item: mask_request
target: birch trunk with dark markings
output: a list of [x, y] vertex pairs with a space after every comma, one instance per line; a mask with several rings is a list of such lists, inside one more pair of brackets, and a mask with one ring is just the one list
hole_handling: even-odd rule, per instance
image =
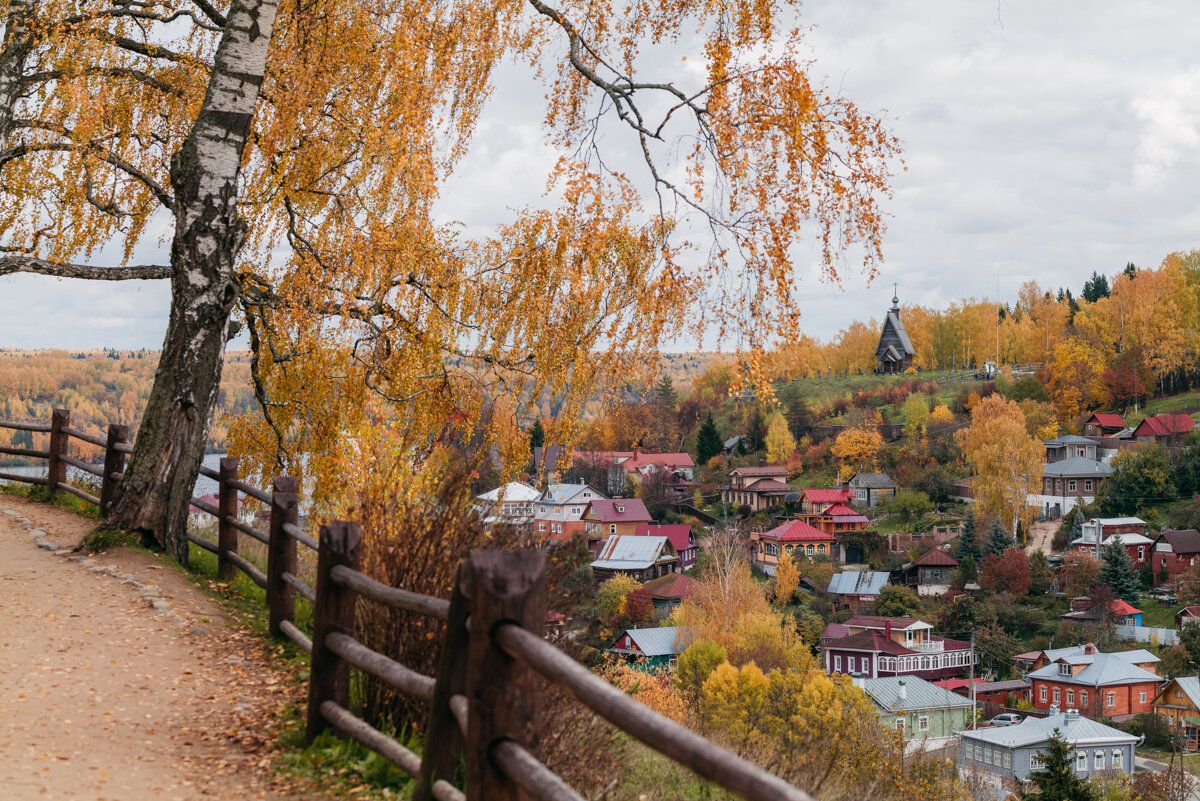
[[237, 209], [239, 171], [263, 77], [277, 9], [277, 0], [234, 0], [216, 52], [205, 99], [187, 140], [172, 160], [170, 175], [175, 199], [175, 230], [171, 251], [172, 306], [159, 366], [129, 465], [103, 526], [140, 533], [186, 563], [188, 554], [186, 527], [189, 503], [204, 451], [219, 385], [230, 317], [239, 295], [234, 266], [248, 228]]
[[10, 0], [5, 25], [3, 43], [0, 47], [0, 143], [7, 143], [11, 130], [15, 107], [20, 95], [27, 62], [34, 46], [34, 35], [31, 29], [36, 13], [35, 0]]

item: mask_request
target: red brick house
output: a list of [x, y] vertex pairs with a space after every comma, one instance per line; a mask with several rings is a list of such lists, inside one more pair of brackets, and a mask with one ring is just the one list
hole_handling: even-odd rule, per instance
[[1037, 710], [1049, 710], [1051, 706], [1069, 709], [1078, 709], [1081, 714], [1092, 719], [1103, 717], [1116, 720], [1123, 720], [1140, 713], [1152, 711], [1152, 705], [1163, 679], [1156, 674], [1157, 657], [1144, 650], [1108, 653], [1102, 653], [1089, 643], [1051, 660], [1043, 667], [1028, 674], [1031, 687], [1031, 702]]
[[1188, 414], [1180, 413], [1162, 414], [1146, 418], [1134, 429], [1133, 438], [1139, 442], [1152, 442], [1162, 444], [1168, 444], [1176, 442], [1195, 427], [1194, 421]]
[[1154, 580], [1158, 583], [1163, 584], [1175, 582], [1181, 574], [1195, 567], [1200, 559], [1200, 531], [1193, 529], [1183, 530], [1163, 530], [1154, 541], [1152, 557], [1153, 562]]
[[835, 489], [821, 488], [807, 488], [802, 491], [802, 500], [801, 513], [806, 514], [818, 514], [826, 510], [833, 504], [848, 504], [853, 496], [847, 490], [840, 488]]

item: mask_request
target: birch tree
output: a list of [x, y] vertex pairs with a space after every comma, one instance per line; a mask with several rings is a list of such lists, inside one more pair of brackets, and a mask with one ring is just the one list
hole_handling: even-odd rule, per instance
[[973, 408], [971, 426], [955, 433], [955, 439], [976, 475], [973, 486], [977, 501], [985, 512], [998, 515], [1017, 540], [1018, 523], [1030, 524], [1033, 510], [1028, 501], [1029, 495], [1041, 493], [1044, 453], [1042, 444], [1028, 435], [1020, 406], [997, 395], [989, 395]]
[[[884, 199], [897, 143], [882, 122], [810, 82], [787, 22], [795, 2], [686, 2], [670, 4], [491, 2], [232, 0], [154, 0], [106, 5], [73, 0], [10, 0], [0, 72], [1, 136], [0, 274], [22, 271], [79, 279], [170, 279], [173, 297], [160, 368], [124, 482], [104, 525], [140, 532], [185, 560], [187, 506], [206, 441], [226, 342], [237, 325], [248, 329], [261, 414], [235, 425], [230, 440], [260, 473], [301, 472], [322, 515], [346, 510], [346, 488], [361, 485], [371, 467], [363, 454], [390, 451], [419, 471], [437, 446], [498, 448], [514, 462], [528, 447], [521, 421], [544, 393], [563, 398], [549, 436], [567, 439], [589, 393], [614, 390], [651, 362], [664, 337], [715, 329], [748, 348], [750, 371], [760, 373], [764, 334], [794, 334], [800, 311], [790, 256], [802, 233], [816, 243], [828, 278], [851, 256], [870, 275], [881, 254]], [[519, 209], [490, 235], [472, 238], [434, 216], [434, 203], [468, 150], [498, 63], [521, 60], [547, 78], [546, 140], [559, 154], [546, 207]], [[648, 75], [641, 52], [677, 48], [681, 32], [703, 31], [702, 71]], [[134, 248], [158, 235], [160, 220], [169, 229], [169, 264], [132, 264]], [[618, 165], [604, 139], [621, 136], [637, 156]], [[96, 264], [101, 248], [122, 254], [112, 263]]]

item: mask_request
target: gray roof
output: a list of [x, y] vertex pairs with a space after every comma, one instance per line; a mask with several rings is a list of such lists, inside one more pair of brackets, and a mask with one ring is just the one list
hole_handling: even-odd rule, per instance
[[1044, 464], [1044, 476], [1068, 476], [1072, 477], [1081, 476], [1108, 476], [1112, 471], [1107, 464], [1083, 457], [1076, 456], [1055, 462]]
[[[1028, 674], [1027, 679], [1043, 679], [1073, 684], [1079, 684], [1097, 687], [1119, 684], [1153, 682], [1157, 683], [1164, 680], [1156, 674], [1136, 665], [1119, 653], [1097, 653], [1093, 655], [1082, 654], [1066, 656], [1060, 659], [1068, 664], [1074, 665], [1087, 664], [1085, 668], [1074, 676], [1060, 675], [1057, 660], [1041, 668]], [[1151, 659], [1158, 660], [1151, 655]]]
[[1192, 705], [1200, 708], [1200, 678], [1194, 677], [1177, 677], [1175, 681], [1188, 698]]
[[666, 536], [610, 535], [602, 546], [597, 560], [591, 563], [591, 567], [612, 570], [642, 570], [653, 566], [665, 552], [674, 554]]
[[1052, 439], [1044, 441], [1044, 444], [1048, 446], [1062, 446], [1074, 444], [1086, 444], [1095, 445], [1099, 444], [1097, 440], [1071, 434], [1056, 437]]
[[859, 485], [872, 488], [893, 488], [896, 486], [894, 481], [886, 474], [874, 472], [876, 473], [858, 473], [851, 477], [850, 481], [855, 482]]
[[964, 739], [1013, 748], [1036, 745], [1047, 741], [1054, 730], [1058, 729], [1065, 740], [1072, 745], [1129, 744], [1138, 743], [1139, 737], [1099, 723], [1077, 714], [1058, 713], [1044, 718], [1028, 718], [1020, 724], [1012, 726], [986, 728], [961, 732]]
[[828, 590], [829, 594], [854, 595], [878, 595], [888, 582], [890, 574], [886, 572], [872, 572], [847, 571], [837, 573], [832, 578]]
[[726, 450], [736, 447], [743, 439], [743, 435], [736, 435], [724, 441], [723, 445]]
[[[862, 688], [873, 702], [884, 711], [889, 712], [968, 707], [972, 705], [970, 699], [947, 690], [918, 677], [912, 675], [899, 677], [885, 677], [862, 680]], [[900, 700], [900, 686], [903, 681], [906, 699]]]
[[[1108, 655], [1119, 657], [1130, 663], [1136, 663], [1159, 662], [1159, 658], [1146, 649], [1135, 649], [1133, 650], [1112, 652]], [[1083, 655], [1086, 645], [1081, 644], [1062, 648], [1042, 651], [1050, 662], [1066, 657], [1073, 657]]]
[[[679, 641], [687, 639], [686, 631], [680, 627], [661, 627], [657, 628], [629, 629], [623, 632], [616, 642], [620, 642], [624, 635], [628, 634], [642, 654], [648, 657], [679, 654], [684, 649]], [[634, 653], [631, 649], [613, 647], [608, 649], [620, 653]], [[679, 635], [684, 631], [684, 637]]]
[[566, 503], [586, 490], [591, 490], [593, 498], [606, 499], [605, 495], [585, 484], [550, 484], [540, 500], [552, 503]]
[[907, 355], [915, 355], [915, 350], [897, 311], [893, 310], [889, 310], [887, 314], [886, 321], [891, 324], [903, 347]]

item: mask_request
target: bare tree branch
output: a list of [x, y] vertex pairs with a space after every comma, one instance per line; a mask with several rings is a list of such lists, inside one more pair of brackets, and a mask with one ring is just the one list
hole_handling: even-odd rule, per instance
[[0, 257], [0, 275], [4, 275], [23, 272], [47, 275], [56, 277], [114, 281], [121, 280], [136, 280], [169, 279], [172, 274], [171, 267], [166, 265], [133, 265], [122, 267], [104, 267], [64, 262], [56, 262], [29, 256], [8, 255]]

